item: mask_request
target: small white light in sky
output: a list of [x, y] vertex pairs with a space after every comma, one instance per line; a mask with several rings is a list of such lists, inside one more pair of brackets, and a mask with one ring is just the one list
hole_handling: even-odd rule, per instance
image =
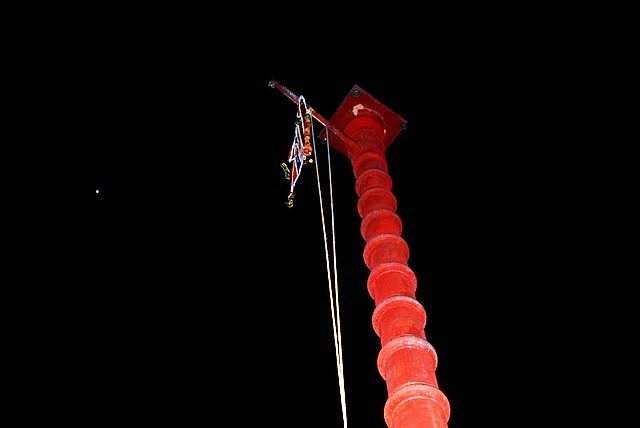
[[99, 192], [98, 188], [97, 190], [96, 188], [96, 194], [100, 193]]

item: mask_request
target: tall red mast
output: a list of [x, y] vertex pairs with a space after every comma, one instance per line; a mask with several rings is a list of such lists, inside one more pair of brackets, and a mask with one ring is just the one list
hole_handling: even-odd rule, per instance
[[[417, 283], [416, 274], [408, 267], [409, 247], [401, 236], [402, 224], [400, 217], [396, 214], [397, 202], [392, 190], [392, 183], [385, 154], [387, 149], [408, 122], [358, 86], [354, 86], [329, 121], [314, 111], [314, 116], [336, 136], [330, 136], [331, 146], [350, 159], [356, 180], [355, 186], [358, 197], [357, 209], [362, 219], [360, 230], [365, 241], [364, 260], [370, 272], [367, 284], [368, 290], [376, 305], [372, 319], [373, 328], [381, 340], [382, 347], [377, 360], [378, 370], [387, 383], [388, 397], [384, 410], [385, 423], [391, 428], [446, 428], [450, 412], [448, 400], [439, 389], [435, 374], [437, 354], [425, 337], [426, 313], [424, 308], [415, 298]], [[277, 88], [293, 101], [298, 97], [276, 82], [270, 82], [270, 86]]]

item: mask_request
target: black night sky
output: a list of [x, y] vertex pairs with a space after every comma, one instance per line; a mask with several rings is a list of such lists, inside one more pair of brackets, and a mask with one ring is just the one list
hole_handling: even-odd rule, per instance
[[[134, 55], [88, 65], [81, 71], [86, 87], [78, 102], [83, 130], [93, 151], [95, 186], [86, 187], [95, 207], [91, 244], [94, 272], [86, 285], [94, 292], [89, 307], [91, 332], [88, 375], [105, 419], [201, 421], [215, 427], [228, 417], [237, 422], [223, 426], [341, 426], [340, 412], [314, 169], [306, 168], [297, 184], [295, 208], [285, 207], [288, 186], [279, 168], [289, 149], [296, 106], [266, 84], [276, 78], [328, 118], [355, 83], [409, 120], [409, 126], [388, 150], [389, 169], [411, 255], [409, 265], [418, 276], [418, 299], [428, 310], [427, 337], [439, 354], [438, 380], [452, 407], [451, 428], [470, 426], [468, 419], [489, 420], [475, 410], [493, 387], [493, 370], [513, 352], [506, 343], [505, 322], [517, 306], [501, 307], [496, 301], [512, 282], [524, 286], [514, 241], [536, 233], [534, 224], [524, 229], [514, 218], [523, 210], [535, 210], [519, 197], [532, 183], [513, 183], [507, 177], [522, 177], [520, 170], [536, 137], [529, 127], [517, 151], [511, 148], [520, 116], [514, 110], [517, 83], [504, 68], [487, 72], [486, 57], [434, 54], [437, 59], [422, 66], [405, 55], [385, 70], [375, 67], [376, 58], [368, 58], [358, 67], [309, 67], [313, 73], [282, 63], [257, 63], [250, 67], [220, 69], [205, 58]], [[347, 160], [334, 152], [333, 163], [338, 261], [340, 277], [347, 398], [350, 427], [382, 428], [386, 388], [375, 367], [380, 345], [369, 321], [375, 305], [365, 289], [368, 272], [363, 262], [353, 174]], [[506, 349], [499, 357], [488, 357], [489, 347]]]

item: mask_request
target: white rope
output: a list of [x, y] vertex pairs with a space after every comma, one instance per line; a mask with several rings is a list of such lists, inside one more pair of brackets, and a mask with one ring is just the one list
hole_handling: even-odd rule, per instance
[[341, 322], [339, 296], [337, 268], [335, 221], [333, 195], [331, 159], [329, 141], [329, 130], [325, 128], [329, 181], [331, 215], [332, 244], [334, 281], [334, 288], [336, 299], [336, 306], [337, 334], [340, 361], [340, 367], [342, 379], [341, 395], [342, 403], [345, 413], [344, 417], [346, 422], [346, 400], [345, 385], [343, 365], [343, 353], [341, 331]]
[[[329, 144], [328, 135], [328, 131], [325, 127], [327, 138], [327, 147], [329, 179], [331, 218], [334, 281], [332, 282], [327, 239], [327, 235], [319, 170], [318, 159], [316, 155], [315, 163], [321, 215], [324, 240], [325, 257], [329, 292], [331, 308], [331, 314], [335, 352], [340, 394], [343, 423], [344, 428], [347, 428], [347, 416], [345, 386], [343, 366], [341, 330], [339, 303], [339, 294], [337, 277], [336, 258], [334, 209], [332, 187], [332, 181]], [[318, 153], [316, 149], [315, 136], [312, 122], [311, 130], [314, 153]]]

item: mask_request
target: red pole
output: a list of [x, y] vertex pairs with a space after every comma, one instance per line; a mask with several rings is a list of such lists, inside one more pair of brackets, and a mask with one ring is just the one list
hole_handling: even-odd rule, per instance
[[382, 348], [379, 354], [377, 364], [380, 373], [387, 383], [388, 397], [384, 411], [385, 421], [390, 428], [446, 428], [450, 412], [448, 400], [438, 388], [435, 372], [437, 361], [436, 351], [425, 338], [426, 313], [423, 307], [415, 298], [417, 282], [414, 272], [408, 267], [409, 247], [401, 236], [402, 224], [400, 217], [396, 214], [397, 202], [392, 190], [392, 184], [385, 155], [386, 148], [406, 124], [404, 120], [358, 87], [354, 87], [332, 118], [331, 123], [339, 128], [358, 145], [356, 151], [344, 146], [337, 146], [338, 150], [347, 155], [351, 161], [356, 179], [356, 191], [359, 197], [357, 207], [362, 220], [360, 231], [366, 243], [364, 250], [364, 260], [371, 272], [368, 281], [368, 290], [376, 305], [372, 320], [373, 328], [381, 339]]
[[[368, 290], [376, 305], [372, 319], [373, 328], [381, 339], [382, 348], [379, 354], [377, 364], [380, 373], [387, 383], [388, 397], [384, 410], [385, 423], [391, 428], [446, 428], [450, 413], [448, 400], [439, 389], [435, 374], [437, 354], [425, 337], [426, 313], [423, 307], [415, 298], [417, 283], [416, 274], [408, 267], [409, 247], [401, 236], [402, 222], [396, 211], [397, 205], [385, 155], [386, 149], [406, 125], [406, 121], [359, 87], [355, 85], [329, 121], [321, 119], [338, 138], [331, 138], [330, 146], [350, 158], [356, 179], [357, 208], [362, 220], [360, 230], [365, 241], [364, 260], [371, 272], [367, 284]], [[296, 103], [298, 98], [287, 89], [276, 83], [271, 84]]]

